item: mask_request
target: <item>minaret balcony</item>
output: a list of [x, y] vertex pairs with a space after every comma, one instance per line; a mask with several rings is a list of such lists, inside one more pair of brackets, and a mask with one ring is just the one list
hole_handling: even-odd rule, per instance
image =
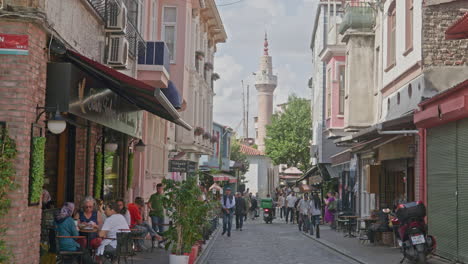
[[271, 75], [261, 75], [257, 74], [256, 76], [256, 80], [255, 84], [262, 85], [262, 84], [271, 85], [277, 85], [277, 76]]
[[144, 51], [139, 54], [138, 59], [138, 79], [152, 86], [159, 88], [167, 88], [169, 83], [170, 75], [170, 56], [169, 50], [167, 46], [164, 42], [160, 41], [154, 42], [147, 42]]
[[350, 2], [346, 4], [345, 10], [345, 14], [343, 20], [339, 26], [339, 30], [340, 34], [344, 34], [348, 29], [367, 32], [372, 31], [375, 24], [375, 18], [374, 11], [371, 6], [369, 2], [363, 2]]

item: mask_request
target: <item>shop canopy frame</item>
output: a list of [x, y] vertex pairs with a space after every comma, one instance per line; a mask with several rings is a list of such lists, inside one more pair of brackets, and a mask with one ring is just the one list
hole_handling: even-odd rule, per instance
[[188, 130], [192, 130], [191, 126], [183, 120], [177, 110], [163, 93], [160, 88], [156, 88], [136, 79], [119, 72], [74, 51], [66, 48], [61, 43], [55, 43], [59, 47], [54, 47], [54, 51], [65, 59], [69, 61], [85, 72], [109, 85], [110, 90], [138, 107], [160, 117], [183, 127]]

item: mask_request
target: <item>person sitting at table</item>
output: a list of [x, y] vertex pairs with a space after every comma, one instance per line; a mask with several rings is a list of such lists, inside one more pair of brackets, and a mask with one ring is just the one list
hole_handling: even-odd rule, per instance
[[[56, 228], [56, 236], [78, 236], [77, 228], [74, 221], [72, 217], [75, 207], [74, 203], [69, 202], [65, 202], [59, 213], [55, 214], [54, 221]], [[82, 262], [86, 264], [93, 263], [88, 251], [81, 247], [79, 243], [73, 238], [59, 238], [59, 247], [60, 251], [83, 251]]]
[[[88, 247], [87, 242], [88, 240], [90, 243], [90, 248], [94, 249], [98, 248], [102, 240], [98, 236], [97, 232], [102, 226], [103, 222], [102, 215], [98, 211], [95, 199], [90, 196], [86, 196], [82, 202], [82, 209], [74, 216], [78, 221], [78, 226], [80, 229], [80, 236], [88, 236], [88, 239], [82, 239], [78, 241], [83, 248]], [[94, 230], [96, 232], [91, 232]]]
[[386, 208], [386, 206], [382, 206], [385, 208], [382, 210], [378, 210], [380, 211], [375, 212], [373, 218], [376, 218], [377, 222], [372, 224], [369, 228], [367, 233], [370, 243], [374, 243], [375, 239], [375, 233], [378, 232], [387, 232], [391, 230], [389, 226], [390, 222], [389, 221], [389, 217], [390, 209]]
[[[143, 218], [140, 210], [144, 210], [143, 209], [145, 205], [143, 198], [137, 196], [134, 203], [128, 203], [127, 207], [130, 213], [131, 223], [130, 228], [138, 231], [131, 231], [137, 236], [145, 237], [149, 234], [151, 238], [160, 241], [162, 240], [162, 237], [157, 234], [151, 226], [147, 223], [143, 221]], [[140, 251], [144, 251], [146, 250], [143, 239], [136, 239], [139, 252]]]
[[[97, 250], [96, 255], [99, 256], [105, 255], [106, 256], [115, 256], [116, 252], [117, 244], [117, 232], [129, 232], [129, 226], [126, 221], [124, 217], [119, 210], [119, 206], [117, 202], [108, 202], [104, 207], [104, 211], [107, 217], [99, 233], [99, 237], [103, 239], [100, 245]], [[100, 263], [102, 261], [100, 257]]]
[[123, 199], [118, 199], [116, 200], [118, 207], [119, 213], [123, 215], [126, 220], [129, 226], [131, 223], [131, 218], [129, 210], [125, 207], [125, 204]]

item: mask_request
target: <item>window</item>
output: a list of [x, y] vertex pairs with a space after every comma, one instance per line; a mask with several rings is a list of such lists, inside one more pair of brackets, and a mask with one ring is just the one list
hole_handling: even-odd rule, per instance
[[405, 26], [405, 45], [406, 49], [405, 54], [409, 53], [411, 50], [413, 46], [413, 19], [414, 7], [413, 0], [406, 0], [406, 14], [405, 21], [406, 19]]
[[399, 105], [401, 100], [400, 93], [399, 91], [397, 94], [397, 104]]
[[165, 42], [168, 47], [170, 54], [170, 59], [172, 63], [174, 63], [176, 59], [176, 34], [177, 12], [177, 8], [175, 7], [164, 7], [162, 31], [163, 38]]
[[390, 6], [387, 15], [388, 15], [387, 20], [387, 68], [391, 67], [395, 65], [396, 59], [396, 1], [393, 1]]
[[339, 68], [339, 115], [343, 115], [344, 114], [345, 100], [345, 67], [344, 65], [340, 65]]
[[387, 100], [387, 110], [390, 110], [390, 106], [391, 102], [389, 97]]
[[328, 69], [327, 74], [327, 85], [326, 89], [327, 93], [326, 101], [327, 113], [327, 118], [330, 118], [331, 116], [331, 103], [332, 89], [331, 84], [332, 86], [331, 73], [331, 69]]
[[412, 96], [412, 86], [413, 85], [409, 84], [408, 89], [408, 95], [410, 99]]
[[158, 12], [158, 7], [157, 0], [153, 0], [152, 5], [151, 25], [151, 40], [155, 41], [157, 38], [157, 28], [158, 22], [157, 18]]

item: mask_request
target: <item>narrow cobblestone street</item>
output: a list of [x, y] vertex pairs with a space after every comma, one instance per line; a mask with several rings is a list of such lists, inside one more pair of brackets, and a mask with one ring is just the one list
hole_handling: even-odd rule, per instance
[[285, 224], [282, 220], [277, 220], [272, 224], [266, 224], [259, 219], [253, 222], [249, 220], [244, 226], [243, 231], [235, 231], [235, 226], [230, 238], [220, 235], [215, 242], [208, 259], [208, 264], [216, 264], [221, 263], [225, 264], [250, 263], [262, 264], [267, 263], [297, 264], [306, 263], [332, 263], [336, 264], [345, 263], [358, 263], [345, 257], [298, 233], [297, 225]]

